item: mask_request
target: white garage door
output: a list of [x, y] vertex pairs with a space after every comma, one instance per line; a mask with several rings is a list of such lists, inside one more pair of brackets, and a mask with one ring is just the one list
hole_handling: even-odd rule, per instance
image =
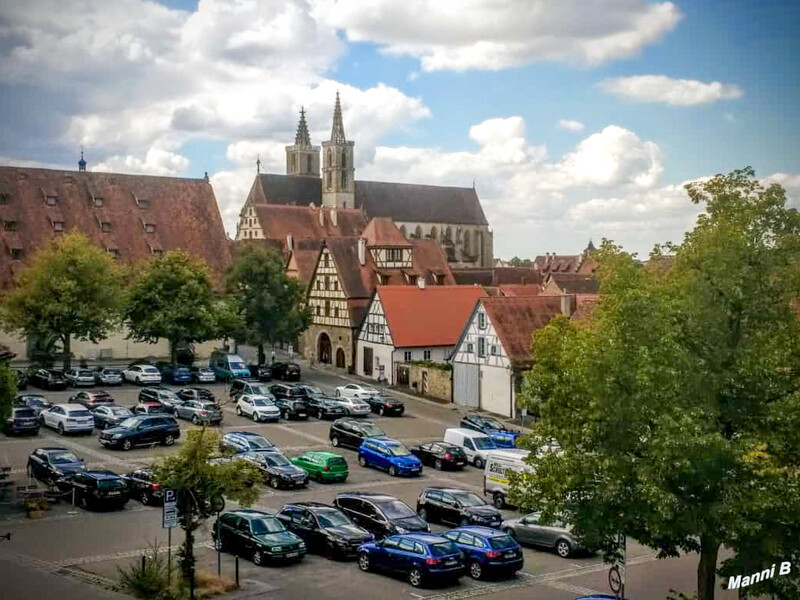
[[454, 363], [454, 402], [461, 405], [474, 408], [479, 408], [479, 365], [475, 364], [459, 363]]

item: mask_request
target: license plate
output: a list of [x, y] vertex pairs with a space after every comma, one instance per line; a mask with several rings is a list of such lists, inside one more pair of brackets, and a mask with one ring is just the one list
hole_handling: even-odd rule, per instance
[[286, 554], [286, 557], [289, 558], [295, 558], [299, 556], [299, 553], [297, 552], [293, 552]]
[[111, 496], [116, 496], [121, 494], [121, 492], [117, 491], [111, 491], [106, 493], [108, 494], [106, 495]]
[[304, 417], [307, 416], [305, 412], [302, 412], [298, 413], [299, 418], [300, 417]]
[[445, 560], [445, 565], [447, 565], [449, 566], [457, 564], [457, 561], [454, 559], [450, 559], [446, 561]]
[[506, 559], [507, 558], [513, 558], [517, 555], [516, 554], [515, 552], [509, 552], [505, 554]]

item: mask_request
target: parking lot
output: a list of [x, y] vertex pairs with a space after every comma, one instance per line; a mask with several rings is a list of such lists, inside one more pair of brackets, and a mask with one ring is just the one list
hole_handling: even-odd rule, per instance
[[[259, 592], [275, 598], [344, 598], [369, 591], [368, 597], [407, 598], [454, 598], [501, 594], [504, 598], [529, 597], [535, 588], [539, 597], [565, 599], [593, 591], [607, 591], [607, 570], [598, 554], [563, 559], [547, 549], [524, 548], [525, 569], [512, 579], [475, 582], [465, 575], [456, 585], [416, 590], [403, 579], [361, 572], [354, 562], [338, 562], [310, 554], [300, 564], [260, 567], [240, 559], [240, 574], [245, 586], [239, 594]], [[45, 517], [30, 521], [21, 513], [3, 513], [0, 532], [11, 531], [13, 540], [0, 547], [0, 560], [69, 577], [100, 581], [117, 578], [117, 567], [128, 565], [156, 540], [166, 549], [167, 532], [161, 529], [161, 510], [157, 507], [146, 507], [132, 499], [122, 511], [93, 513], [62, 503], [52, 506]], [[431, 485], [448, 485], [482, 492], [482, 472], [471, 466], [460, 472], [441, 472], [428, 467], [419, 478], [393, 478], [383, 472], [358, 466], [355, 451], [340, 449], [350, 465], [350, 475], [345, 483], [324, 484], [311, 481], [304, 490], [273, 490], [263, 485], [256, 508], [273, 512], [289, 501], [313, 501], [331, 503], [337, 491], [377, 491], [393, 495], [414, 508], [421, 489]], [[11, 464], [13, 477], [19, 482], [24, 481], [27, 456], [38, 446], [66, 446], [85, 459], [89, 468], [106, 468], [121, 474], [151, 463], [154, 458], [176, 452], [192, 425], [181, 420], [182, 438], [174, 447], [139, 448], [127, 452], [100, 447], [95, 433], [91, 436], [60, 436], [54, 431], [42, 429], [37, 437], [0, 438], [0, 464]], [[225, 404], [222, 431], [249, 430], [265, 436], [291, 457], [310, 449], [331, 449], [328, 437], [330, 422], [313, 419], [263, 424], [235, 415], [233, 403]], [[462, 414], [453, 408], [403, 396], [407, 411], [400, 417], [368, 416], [389, 435], [409, 445], [441, 438], [445, 428], [457, 426]], [[207, 528], [198, 532], [198, 569], [217, 571], [217, 555], [210, 546], [210, 533]], [[329, 393], [344, 383], [342, 375], [328, 371], [306, 371], [303, 379]], [[629, 543], [629, 579], [638, 565], [646, 566], [653, 561], [652, 552], [634, 543]], [[139, 388], [126, 385], [108, 390], [120, 406], [135, 405]], [[233, 578], [233, 556], [221, 555], [222, 573]], [[227, 385], [215, 384], [206, 386], [219, 400], [227, 399]], [[44, 392], [52, 402], [64, 402], [74, 392]], [[173, 550], [183, 541], [179, 528], [172, 531]], [[688, 565], [688, 585], [692, 585], [692, 566]], [[505, 517], [518, 516], [513, 510], [503, 510]], [[434, 533], [447, 528], [432, 523]], [[670, 580], [661, 597], [676, 583]]]

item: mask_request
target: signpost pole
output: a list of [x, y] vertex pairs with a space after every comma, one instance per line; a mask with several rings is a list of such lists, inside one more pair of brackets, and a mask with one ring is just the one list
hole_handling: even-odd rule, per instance
[[171, 528], [168, 528], [168, 559], [167, 582], [167, 586], [169, 589], [171, 582]]
[[620, 567], [620, 576], [621, 582], [620, 597], [624, 599], [625, 597], [626, 571], [626, 563], [627, 559], [626, 554], [626, 535], [620, 531], [619, 538], [619, 542], [621, 549], [622, 560]]
[[169, 489], [164, 489], [164, 501], [162, 507], [162, 528], [168, 529], [168, 562], [167, 583], [169, 588], [171, 578], [171, 529], [178, 525], [178, 519], [177, 496], [175, 490]]

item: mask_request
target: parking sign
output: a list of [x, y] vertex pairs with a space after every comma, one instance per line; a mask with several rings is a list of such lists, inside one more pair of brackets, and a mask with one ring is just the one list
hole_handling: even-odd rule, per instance
[[166, 489], [164, 492], [164, 499], [162, 511], [162, 528], [169, 529], [178, 526], [177, 494], [175, 490]]

